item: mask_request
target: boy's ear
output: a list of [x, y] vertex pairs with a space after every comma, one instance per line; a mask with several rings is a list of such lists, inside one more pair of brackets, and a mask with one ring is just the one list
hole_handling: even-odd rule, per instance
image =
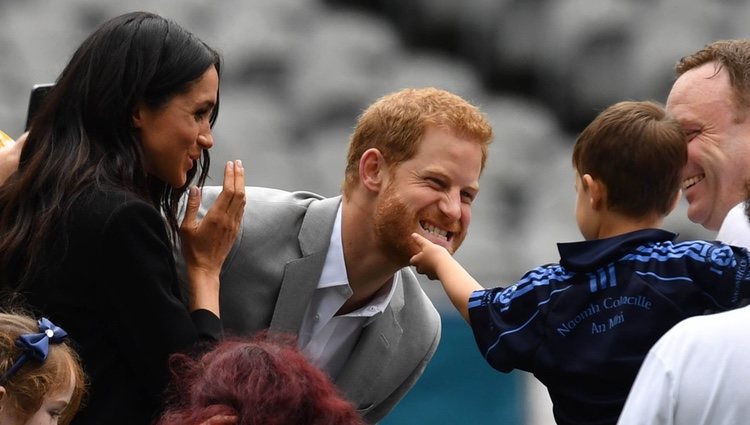
[[382, 153], [377, 148], [370, 148], [364, 152], [360, 159], [359, 168], [359, 175], [361, 184], [370, 191], [378, 193], [382, 189], [384, 182], [384, 177], [387, 172], [387, 167]]
[[589, 174], [584, 174], [581, 178], [583, 186], [588, 194], [590, 205], [593, 210], [600, 210], [606, 203], [606, 188], [602, 182], [594, 178]]

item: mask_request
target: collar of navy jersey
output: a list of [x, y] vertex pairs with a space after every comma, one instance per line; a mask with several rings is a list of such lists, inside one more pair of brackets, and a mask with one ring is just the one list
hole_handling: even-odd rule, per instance
[[560, 264], [568, 270], [575, 272], [588, 272], [596, 270], [602, 266], [612, 262], [626, 253], [631, 252], [633, 248], [647, 242], [656, 242], [673, 241], [678, 235], [674, 233], [659, 229], [644, 229], [609, 238], [567, 243], [558, 243], [558, 250], [561, 257]]

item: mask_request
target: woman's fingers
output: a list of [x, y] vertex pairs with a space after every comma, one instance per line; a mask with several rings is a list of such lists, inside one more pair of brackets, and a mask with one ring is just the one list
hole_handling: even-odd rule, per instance
[[235, 217], [243, 213], [245, 201], [245, 180], [244, 167], [239, 159], [234, 161], [230, 161], [225, 165], [222, 192], [220, 193], [211, 209], [215, 208], [219, 211], [225, 212]]
[[229, 206], [228, 212], [237, 218], [241, 218], [244, 211], [245, 201], [245, 174], [243, 165], [241, 160], [236, 160], [233, 169], [233, 179], [232, 183], [234, 188], [233, 190], [232, 201]]
[[195, 186], [191, 186], [188, 191], [188, 199], [184, 218], [181, 227], [186, 228], [194, 225], [199, 208], [201, 199], [200, 194], [200, 189]]

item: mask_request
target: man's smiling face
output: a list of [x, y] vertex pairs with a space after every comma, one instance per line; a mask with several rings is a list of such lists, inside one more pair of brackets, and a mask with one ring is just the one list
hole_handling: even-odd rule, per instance
[[708, 63], [682, 73], [673, 86], [666, 104], [666, 110], [680, 122], [685, 132], [688, 145], [688, 160], [683, 173], [683, 189], [685, 197], [689, 204], [688, 215], [690, 220], [710, 230], [718, 230], [729, 210], [745, 198], [745, 183], [750, 177], [750, 118], [741, 116], [736, 110], [728, 73], [723, 68], [717, 72], [716, 63]]
[[374, 219], [376, 235], [382, 250], [397, 261], [407, 264], [416, 249], [410, 235], [416, 231], [435, 243], [445, 247], [452, 253], [458, 249], [466, 236], [471, 219], [471, 205], [479, 190], [479, 178], [481, 173], [482, 149], [479, 143], [457, 137], [446, 129], [432, 126], [426, 130], [415, 157], [401, 163], [393, 169], [383, 190], [379, 195]]

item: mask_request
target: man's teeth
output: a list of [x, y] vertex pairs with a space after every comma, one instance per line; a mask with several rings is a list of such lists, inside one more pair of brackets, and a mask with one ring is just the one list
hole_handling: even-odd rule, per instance
[[683, 181], [682, 185], [682, 189], [685, 190], [691, 187], [699, 182], [705, 178], [705, 174], [701, 174], [689, 178]]
[[446, 240], [448, 239], [448, 232], [429, 224], [423, 224], [422, 226], [424, 230], [431, 234]]

